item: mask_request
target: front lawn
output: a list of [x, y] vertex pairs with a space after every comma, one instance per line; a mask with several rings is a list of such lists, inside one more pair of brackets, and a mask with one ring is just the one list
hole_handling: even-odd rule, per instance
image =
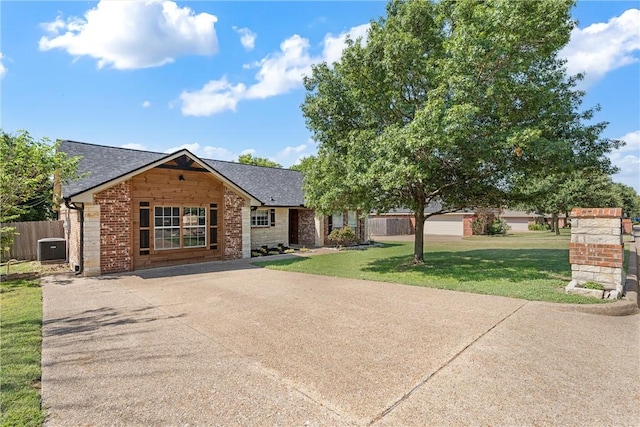
[[45, 418], [41, 409], [39, 388], [41, 375], [41, 337], [42, 315], [42, 295], [39, 280], [13, 280], [0, 283], [0, 323], [1, 327], [0, 342], [0, 405], [1, 411], [0, 426], [40, 426]]
[[602, 300], [564, 293], [564, 288], [571, 279], [568, 251], [570, 237], [567, 233], [557, 236], [550, 232], [533, 232], [503, 236], [476, 236], [456, 241], [430, 241], [425, 239], [424, 252], [425, 264], [416, 266], [412, 264], [413, 242], [385, 242], [384, 248], [373, 248], [363, 251], [343, 251], [330, 254], [273, 261], [255, 262], [256, 265], [274, 269], [332, 276], [380, 281], [526, 299], [540, 301], [583, 304], [607, 302]]

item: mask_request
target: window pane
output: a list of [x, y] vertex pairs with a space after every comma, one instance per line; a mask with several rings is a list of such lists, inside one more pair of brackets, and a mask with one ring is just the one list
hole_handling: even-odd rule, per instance
[[177, 207], [172, 208], [173, 210], [173, 216], [178, 217], [180, 216], [180, 209]]
[[341, 211], [340, 213], [336, 213], [332, 215], [332, 228], [335, 229], [342, 228], [344, 224], [343, 214]]
[[180, 247], [180, 233], [179, 229], [173, 228], [169, 228], [167, 229], [162, 229], [156, 230], [155, 237], [155, 249], [174, 249]]
[[357, 216], [356, 211], [348, 211], [348, 226], [355, 230], [357, 227]]
[[206, 242], [205, 235], [205, 227], [192, 227], [184, 229], [183, 234], [183, 241], [184, 247], [194, 247], [205, 246]]
[[163, 212], [163, 211], [162, 207], [155, 207], [155, 211], [154, 209], [155, 215], [156, 217], [161, 216], [162, 216]]
[[169, 207], [165, 207], [164, 210], [164, 211], [163, 215], [167, 217], [170, 217], [171, 215], [171, 210], [173, 210]]

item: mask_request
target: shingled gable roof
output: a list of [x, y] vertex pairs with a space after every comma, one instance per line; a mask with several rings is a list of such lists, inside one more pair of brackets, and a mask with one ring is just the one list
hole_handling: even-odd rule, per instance
[[142, 171], [157, 162], [172, 159], [176, 154], [185, 152], [196, 161], [211, 169], [232, 184], [265, 206], [303, 206], [302, 176], [299, 172], [287, 169], [272, 168], [215, 160], [201, 159], [185, 150], [170, 154], [104, 146], [72, 141], [62, 141], [59, 150], [70, 156], [81, 156], [77, 172], [88, 175], [80, 179], [63, 185], [62, 190], [63, 197], [72, 197], [115, 181], [138, 171]]

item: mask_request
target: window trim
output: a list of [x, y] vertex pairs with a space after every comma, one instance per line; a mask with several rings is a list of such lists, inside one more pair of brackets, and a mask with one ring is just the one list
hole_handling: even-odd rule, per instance
[[[176, 204], [172, 205], [165, 205], [162, 204], [153, 206], [153, 251], [182, 250], [198, 249], [207, 248], [209, 241], [207, 233], [209, 226], [207, 216], [208, 209], [205, 206], [197, 205]], [[177, 229], [179, 233], [179, 246], [158, 248], [156, 244], [158, 240], [158, 231], [165, 230], [173, 230]], [[204, 244], [195, 246], [185, 246], [185, 230], [204, 228]], [[167, 218], [172, 218], [172, 222], [175, 217], [173, 209], [178, 209], [178, 226], [172, 224], [167, 226], [161, 225], [156, 225], [156, 219], [159, 218], [156, 214], [156, 209], [162, 209], [163, 214], [160, 218], [166, 218], [163, 210], [169, 208], [171, 209], [171, 215]], [[203, 213], [202, 217], [198, 214], [197, 218], [204, 218], [204, 225], [199, 224], [193, 225], [185, 225], [184, 217], [187, 209], [197, 209], [199, 214], [201, 209]]]
[[[250, 221], [251, 228], [267, 228], [271, 226], [271, 214], [269, 209], [259, 208], [251, 211]], [[257, 221], [259, 219], [263, 220], [264, 224], [258, 224]], [[258, 213], [262, 213], [260, 217], [258, 217]]]

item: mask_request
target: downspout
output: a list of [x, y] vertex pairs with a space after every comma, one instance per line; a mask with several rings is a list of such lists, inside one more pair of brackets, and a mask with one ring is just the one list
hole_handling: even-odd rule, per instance
[[78, 275], [82, 274], [84, 269], [84, 204], [80, 203], [70, 202], [70, 198], [65, 198], [64, 201], [67, 208], [71, 210], [77, 210], [79, 214], [80, 233], [79, 234], [79, 267], [75, 274]]

